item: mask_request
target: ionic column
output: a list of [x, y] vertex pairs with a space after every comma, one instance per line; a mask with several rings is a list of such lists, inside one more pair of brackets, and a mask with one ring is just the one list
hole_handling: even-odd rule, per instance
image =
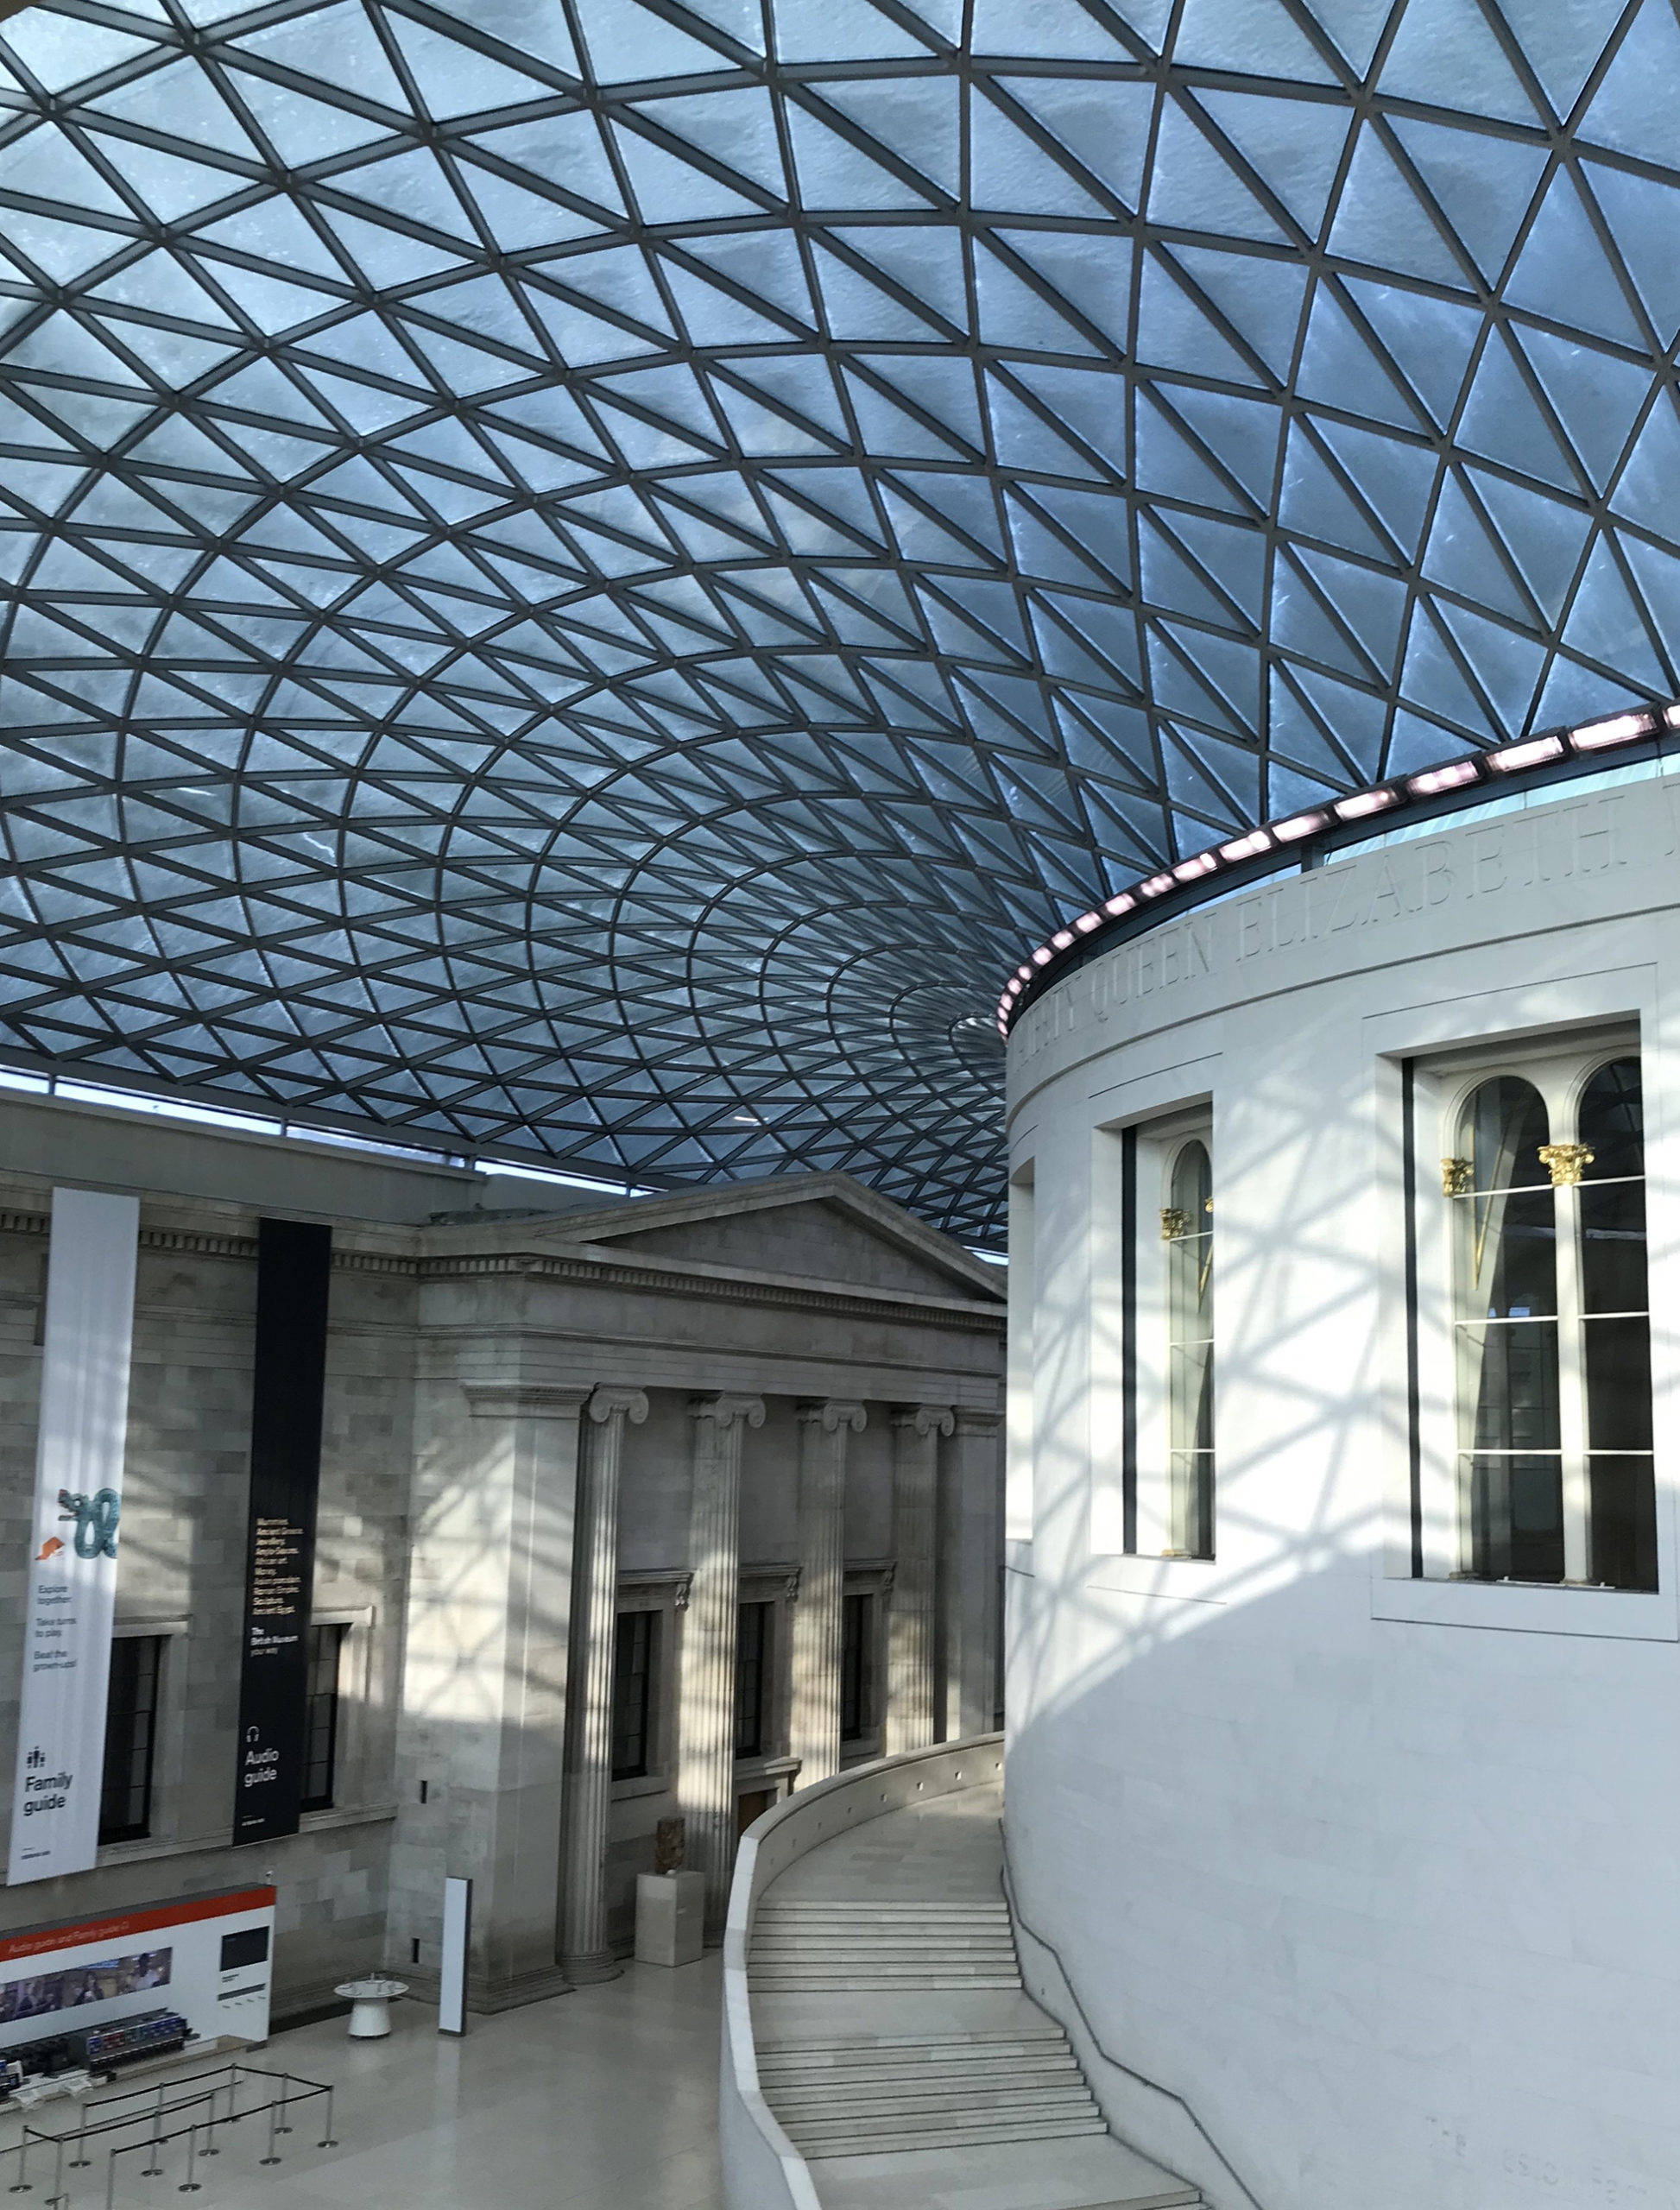
[[635, 1388], [597, 1388], [590, 1399], [581, 1476], [577, 1575], [573, 1606], [571, 1697], [567, 1736], [567, 1776], [561, 1871], [561, 1961], [569, 1980], [584, 1983], [616, 1977], [622, 1969], [608, 1944], [604, 1872], [609, 1820], [619, 1500], [625, 1426], [647, 1419], [647, 1397]]
[[942, 1452], [939, 1557], [944, 1594], [945, 1740], [954, 1740], [991, 1731], [996, 1708], [1003, 1516], [1001, 1418], [998, 1412], [958, 1410], [952, 1442]]
[[741, 1462], [745, 1429], [762, 1425], [766, 1410], [760, 1398], [722, 1394], [690, 1401], [694, 1429], [690, 1556], [692, 1581], [682, 1639], [679, 1790], [689, 1860], [705, 1873], [707, 1929], [720, 1932], [726, 1912], [736, 1841], [734, 1784], [735, 1669], [738, 1594], [738, 1529]]
[[953, 1414], [947, 1407], [922, 1405], [900, 1409], [893, 1415], [894, 1574], [887, 1622], [887, 1689], [883, 1749], [887, 1755], [928, 1746], [935, 1740], [935, 1651], [934, 1632], [938, 1441], [953, 1431]]
[[843, 1580], [845, 1468], [849, 1436], [864, 1429], [867, 1413], [860, 1403], [832, 1400], [801, 1405], [798, 1514], [799, 1593], [793, 1612], [791, 1676], [790, 1752], [800, 1759], [799, 1786], [831, 1777], [839, 1770]]

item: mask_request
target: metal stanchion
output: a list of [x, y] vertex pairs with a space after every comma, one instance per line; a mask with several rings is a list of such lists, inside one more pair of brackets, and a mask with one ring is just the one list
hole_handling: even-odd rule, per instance
[[177, 2187], [180, 2192], [200, 2192], [200, 2184], [195, 2178], [197, 2152], [198, 2128], [195, 2125], [189, 2127], [187, 2136], [188, 2142], [186, 2178]]
[[66, 2201], [64, 2186], [64, 2158], [65, 2141], [60, 2137], [56, 2149], [54, 2193], [49, 2201], [56, 2210]]
[[325, 2137], [319, 2142], [318, 2146], [324, 2148], [336, 2147], [338, 2144], [333, 2135], [333, 2090], [330, 2087], [326, 2090], [326, 2112]]
[[29, 2129], [26, 2124], [20, 2139], [17, 2150], [17, 2178], [8, 2190], [12, 2194], [32, 2191], [31, 2184], [26, 2181], [27, 2152], [29, 2140]]
[[289, 2091], [292, 2075], [282, 2074], [280, 2102], [281, 2122], [275, 2130], [281, 2133], [289, 2133], [294, 2130], [289, 2121]]
[[268, 2153], [259, 2161], [265, 2165], [275, 2165], [281, 2160], [275, 2150], [275, 2105], [271, 2102], [268, 2106]]

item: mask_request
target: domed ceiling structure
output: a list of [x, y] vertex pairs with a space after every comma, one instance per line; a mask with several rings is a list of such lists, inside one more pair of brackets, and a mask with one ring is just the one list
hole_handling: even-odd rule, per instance
[[76, 0], [0, 22], [0, 1048], [27, 1062], [660, 1184], [804, 1165], [849, 1170], [975, 1244], [1000, 1234], [998, 986], [1030, 945], [1144, 875], [1261, 818], [1537, 727], [1680, 691], [1680, 447], [1671, 352], [1680, 319], [1680, 182], [1652, 124], [1680, 95], [1680, 29], [1669, 0]]

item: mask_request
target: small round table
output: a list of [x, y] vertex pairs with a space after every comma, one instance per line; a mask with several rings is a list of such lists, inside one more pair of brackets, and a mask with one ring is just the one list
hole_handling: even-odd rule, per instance
[[407, 1984], [383, 1976], [373, 1975], [338, 1985], [333, 1992], [353, 2004], [347, 2029], [351, 2038], [376, 2038], [388, 2036], [391, 2030], [388, 2007], [391, 2001], [407, 1993]]

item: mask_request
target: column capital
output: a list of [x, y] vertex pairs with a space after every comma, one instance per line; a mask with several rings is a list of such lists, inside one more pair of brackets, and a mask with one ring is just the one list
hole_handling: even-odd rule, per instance
[[588, 1386], [514, 1381], [464, 1382], [461, 1384], [473, 1417], [561, 1419], [576, 1418], [591, 1393]]
[[588, 1399], [588, 1411], [591, 1421], [603, 1424], [616, 1415], [622, 1416], [634, 1424], [642, 1424], [647, 1417], [648, 1401], [645, 1392], [638, 1388], [597, 1386]]
[[820, 1424], [824, 1432], [831, 1435], [843, 1428], [855, 1433], [862, 1431], [867, 1424], [867, 1411], [862, 1403], [853, 1400], [829, 1399], [802, 1402], [797, 1408], [797, 1418], [802, 1424]]
[[959, 1436], [995, 1436], [1003, 1424], [1001, 1412], [969, 1408], [957, 1408], [955, 1414], [956, 1431]]
[[723, 1392], [716, 1395], [691, 1398], [688, 1406], [689, 1416], [697, 1421], [713, 1420], [721, 1432], [740, 1421], [754, 1430], [762, 1426], [767, 1413], [762, 1398]]
[[891, 1418], [894, 1430], [911, 1430], [924, 1437], [934, 1433], [947, 1437], [953, 1432], [955, 1418], [951, 1409], [947, 1405], [919, 1405], [896, 1407]]

